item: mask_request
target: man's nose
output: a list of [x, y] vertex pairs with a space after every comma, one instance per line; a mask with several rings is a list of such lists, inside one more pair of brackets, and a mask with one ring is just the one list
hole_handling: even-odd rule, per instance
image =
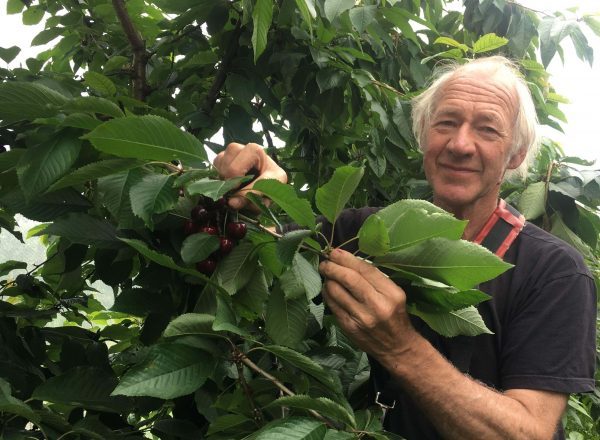
[[449, 152], [455, 155], [460, 156], [470, 155], [474, 153], [475, 146], [474, 145], [474, 140], [472, 130], [469, 124], [464, 123], [459, 125], [453, 134], [447, 145]]

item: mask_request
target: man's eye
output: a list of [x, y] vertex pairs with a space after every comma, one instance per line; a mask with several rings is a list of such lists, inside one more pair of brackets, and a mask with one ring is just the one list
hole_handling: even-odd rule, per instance
[[445, 126], [447, 127], [454, 126], [454, 121], [448, 120], [441, 120], [437, 122], [438, 127], [439, 126]]
[[497, 134], [499, 132], [493, 127], [488, 126], [484, 126], [480, 128], [483, 131], [487, 133], [493, 134]]

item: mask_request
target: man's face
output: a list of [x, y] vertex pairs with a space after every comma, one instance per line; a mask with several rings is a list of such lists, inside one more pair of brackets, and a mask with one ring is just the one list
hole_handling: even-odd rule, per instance
[[503, 83], [480, 74], [473, 74], [454, 78], [448, 81], [441, 91], [441, 97], [436, 106], [427, 135], [426, 147], [424, 155], [424, 167], [427, 178], [433, 189], [435, 203], [459, 216], [478, 208], [486, 210], [495, 205], [498, 197], [500, 183], [507, 168], [516, 168], [523, 159], [523, 154], [518, 154], [510, 157], [511, 144], [517, 104], [517, 100], [512, 91]]

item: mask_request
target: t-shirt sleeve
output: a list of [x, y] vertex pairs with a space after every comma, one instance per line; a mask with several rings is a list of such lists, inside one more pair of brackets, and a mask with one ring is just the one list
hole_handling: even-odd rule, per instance
[[596, 295], [594, 282], [589, 273], [580, 267], [570, 271], [565, 269], [566, 262], [546, 269], [535, 284], [539, 286], [522, 296], [502, 336], [500, 365], [501, 387], [505, 389], [527, 388], [569, 393], [594, 391], [595, 346], [596, 334]]

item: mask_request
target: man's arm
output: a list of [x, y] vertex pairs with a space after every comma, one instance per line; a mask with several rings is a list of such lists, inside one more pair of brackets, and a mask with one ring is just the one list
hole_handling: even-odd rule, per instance
[[406, 309], [406, 297], [404, 291], [375, 267], [341, 250], [333, 250], [329, 260], [322, 263], [321, 272], [326, 278], [324, 294], [327, 303], [336, 316], [341, 327], [357, 346], [373, 356], [403, 387], [415, 400], [445, 439], [551, 439], [566, 405], [567, 395], [563, 394], [536, 390], [514, 389], [501, 393], [473, 380], [456, 369], [412, 327]]

